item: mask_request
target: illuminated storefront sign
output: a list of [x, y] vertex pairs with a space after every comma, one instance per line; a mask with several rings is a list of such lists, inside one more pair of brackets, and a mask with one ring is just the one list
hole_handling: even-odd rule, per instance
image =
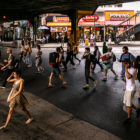
[[53, 22], [70, 22], [70, 21], [69, 17], [55, 17], [54, 15], [53, 20]]
[[50, 32], [67, 32], [68, 30], [68, 28], [66, 27], [51, 27], [50, 30]]
[[62, 23], [54, 22], [47, 22], [46, 26], [51, 27], [67, 27], [71, 26], [71, 22], [63, 22], [65, 23], [61, 22]]
[[110, 14], [110, 20], [113, 21], [123, 21], [130, 17], [130, 14]]
[[95, 15], [91, 15], [93, 16], [86, 16], [82, 18], [83, 21], [90, 22], [95, 22], [99, 20], [99, 16]]
[[[118, 25], [119, 24], [123, 21], [134, 15], [134, 11], [105, 11], [105, 25]], [[130, 21], [123, 24], [124, 25], [135, 25], [135, 18], [131, 18], [133, 19], [130, 19]]]

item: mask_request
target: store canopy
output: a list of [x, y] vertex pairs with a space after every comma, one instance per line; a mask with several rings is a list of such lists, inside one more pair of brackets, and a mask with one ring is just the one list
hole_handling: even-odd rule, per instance
[[37, 29], [40, 30], [49, 30], [49, 28], [45, 26], [41, 26]]
[[0, 16], [1, 16], [0, 20], [6, 20], [10, 21], [13, 20], [17, 20], [26, 19], [30, 21], [34, 17], [44, 13], [59, 13], [71, 15], [72, 14], [71, 12], [78, 9], [81, 10], [90, 10], [94, 12], [98, 6], [102, 5], [106, 5], [120, 3], [136, 1], [139, 1], [137, 0], [87, 0], [89, 1], [85, 0], [1, 0], [0, 3]]

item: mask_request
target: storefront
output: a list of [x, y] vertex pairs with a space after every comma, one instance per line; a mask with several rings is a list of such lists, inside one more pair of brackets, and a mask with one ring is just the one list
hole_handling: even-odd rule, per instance
[[[49, 32], [50, 37], [50, 41], [55, 42], [61, 41], [62, 38], [64, 38], [64, 41], [68, 41], [68, 40], [70, 36], [71, 30], [71, 23], [69, 17], [64, 17], [66, 16], [62, 17], [58, 16], [60, 17], [54, 16], [53, 15], [52, 22], [48, 21], [50, 22], [46, 21], [46, 26], [49, 27], [50, 27], [50, 34]], [[51, 19], [50, 17], [49, 19]]]
[[103, 41], [104, 33], [104, 21], [100, 19], [102, 19], [102, 18], [98, 16], [98, 20], [96, 21], [94, 21], [94, 17], [92, 16], [85, 16], [87, 17], [83, 17], [82, 20], [81, 18], [78, 24], [79, 29], [80, 27], [80, 34], [82, 39], [83, 37], [84, 41], [87, 37], [90, 41], [90, 36], [93, 35], [96, 37], [96, 41]]
[[[110, 36], [113, 41], [114, 39], [114, 37], [120, 35], [119, 37], [123, 37], [120, 34], [125, 31], [130, 27], [134, 25], [135, 25], [135, 18], [133, 18], [129, 21], [122, 24], [121, 24], [124, 21], [130, 17], [134, 15], [134, 11], [105, 11], [105, 18], [106, 34], [106, 42]], [[114, 27], [116, 26], [119, 25], [118, 27], [117, 28], [116, 34], [114, 31]], [[120, 24], [122, 25], [120, 25], [118, 24]]]
[[2, 40], [6, 41], [21, 40], [26, 36], [32, 39], [33, 37], [33, 28], [30, 24], [29, 26], [29, 22], [26, 20], [20, 20], [22, 21], [7, 22], [3, 23], [2, 27], [0, 27], [4, 30], [0, 32], [2, 32]]

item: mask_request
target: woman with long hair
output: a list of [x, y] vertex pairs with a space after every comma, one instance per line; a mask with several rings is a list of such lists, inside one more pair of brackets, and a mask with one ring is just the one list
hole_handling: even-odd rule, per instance
[[[140, 84], [140, 56], [137, 56], [135, 63], [135, 67], [137, 68], [137, 78]], [[139, 92], [138, 99], [140, 99], [140, 86], [139, 88]]]
[[14, 71], [11, 75], [7, 80], [9, 82], [13, 82], [13, 84], [14, 82], [13, 87], [7, 99], [7, 101], [9, 104], [9, 109], [10, 107], [7, 119], [5, 124], [1, 127], [0, 128], [0, 129], [4, 129], [7, 128], [8, 125], [11, 119], [14, 109], [18, 107], [22, 109], [28, 117], [28, 120], [24, 123], [27, 124], [28, 124], [32, 122], [33, 118], [30, 114], [28, 110], [26, 108], [27, 105], [29, 105], [27, 100], [23, 94], [23, 89], [24, 81], [21, 77], [21, 72], [19, 71]]

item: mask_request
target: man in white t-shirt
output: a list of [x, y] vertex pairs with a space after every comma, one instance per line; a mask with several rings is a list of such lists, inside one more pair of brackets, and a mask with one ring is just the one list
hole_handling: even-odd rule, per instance
[[124, 102], [124, 109], [126, 109], [128, 114], [128, 117], [125, 122], [127, 123], [127, 122], [131, 121], [131, 114], [133, 108], [134, 110], [135, 108], [136, 112], [138, 118], [140, 114], [140, 109], [133, 104], [132, 101], [134, 96], [136, 92], [136, 86], [135, 81], [137, 77], [137, 70], [135, 68], [131, 67], [130, 62], [130, 60], [129, 59], [125, 59], [124, 62], [125, 69], [126, 83], [126, 89], [124, 95], [123, 104]]

